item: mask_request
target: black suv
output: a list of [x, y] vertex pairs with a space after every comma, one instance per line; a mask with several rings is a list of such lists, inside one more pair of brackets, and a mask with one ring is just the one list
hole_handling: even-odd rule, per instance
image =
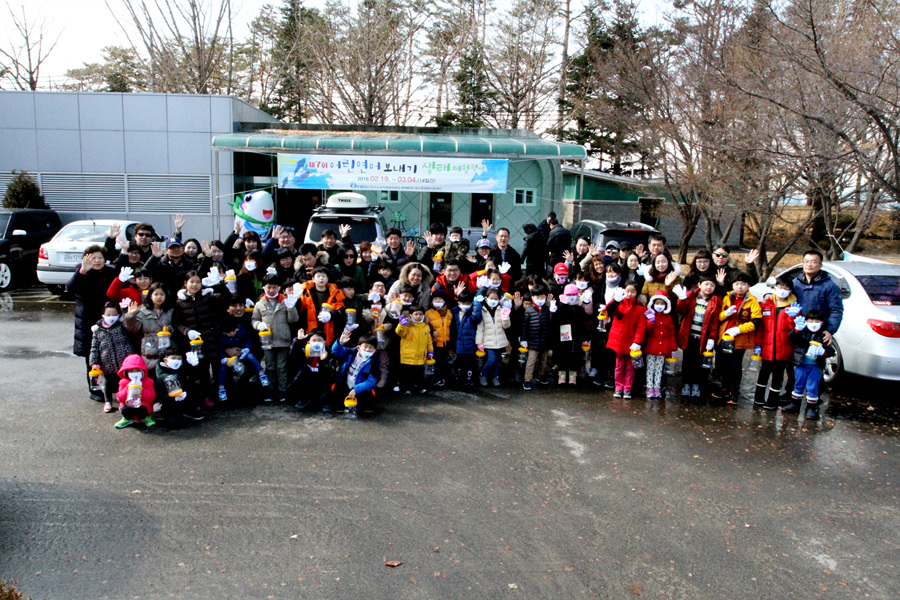
[[649, 235], [653, 233], [659, 234], [658, 229], [639, 222], [602, 222], [591, 220], [583, 220], [575, 224], [571, 229], [573, 243], [580, 237], [584, 237], [590, 240], [590, 243], [594, 244], [600, 252], [604, 251], [606, 244], [612, 241], [622, 244], [629, 244], [633, 250], [639, 243], [647, 247]]
[[20, 209], [0, 209], [0, 290], [5, 290], [21, 278], [31, 280], [35, 278], [39, 250], [41, 245], [49, 241], [57, 233], [61, 226], [60, 218], [54, 210]]

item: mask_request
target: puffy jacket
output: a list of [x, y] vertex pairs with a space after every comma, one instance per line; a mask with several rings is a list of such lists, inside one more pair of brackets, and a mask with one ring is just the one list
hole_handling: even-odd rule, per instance
[[647, 297], [648, 299], [658, 291], [665, 291], [670, 301], [674, 301], [677, 299], [672, 292], [673, 287], [681, 283], [681, 277], [677, 278], [671, 285], [665, 285], [665, 274], [661, 278], [653, 279], [649, 278], [645, 280], [641, 289], [641, 294]]
[[607, 306], [607, 312], [612, 317], [612, 321], [606, 346], [618, 354], [628, 354], [633, 343], [643, 345], [646, 330], [647, 320], [644, 314], [646, 309], [632, 298], [627, 298], [617, 304], [615, 301]]
[[756, 345], [761, 346], [761, 355], [764, 360], [775, 360], [786, 361], [792, 358], [794, 345], [790, 338], [790, 334], [794, 329], [794, 319], [787, 314], [784, 309], [797, 300], [792, 293], [788, 298], [777, 303], [774, 297], [771, 297], [760, 305], [762, 317], [760, 327], [756, 333]]
[[400, 363], [406, 365], [424, 365], [427, 353], [433, 351], [433, 345], [430, 325], [424, 319], [422, 323], [415, 323], [411, 321], [408, 325], [398, 325], [395, 331], [401, 340], [400, 345]]
[[125, 371], [131, 370], [136, 368], [142, 370], [142, 384], [141, 405], [147, 409], [148, 414], [152, 414], [155, 397], [155, 388], [154, 381], [149, 378], [147, 367], [142, 358], [136, 354], [131, 354], [125, 358], [117, 374], [120, 378], [117, 394], [117, 399], [120, 404], [124, 404], [128, 394], [127, 389], [131, 381]]
[[[472, 273], [467, 276], [467, 289], [474, 293], [480, 289], [478, 285], [478, 278], [486, 274], [485, 270], [481, 269]], [[501, 274], [501, 284], [500, 288], [503, 293], [510, 289], [511, 281], [509, 274]]]
[[139, 304], [143, 302], [144, 296], [143, 292], [133, 285], [124, 283], [116, 276], [112, 281], [107, 291], [107, 297], [110, 301], [119, 304], [125, 297], [130, 300]]
[[790, 336], [793, 346], [793, 353], [792, 360], [794, 364], [800, 364], [802, 363], [811, 341], [816, 341], [820, 343], [825, 350], [825, 354], [816, 358], [816, 363], [819, 369], [824, 369], [826, 358], [835, 355], [835, 348], [831, 345], [825, 344], [822, 330], [814, 333], [804, 328], [802, 331], [791, 330]]
[[111, 267], [105, 266], [99, 270], [91, 270], [86, 273], [81, 273], [80, 269], [76, 270], [66, 286], [67, 291], [75, 296], [75, 326], [73, 352], [78, 356], [87, 357], [91, 351], [92, 328], [102, 316], [104, 306], [108, 300], [106, 294], [110, 284], [115, 277], [115, 270]]
[[761, 320], [761, 310], [758, 302], [754, 296], [748, 292], [741, 302], [736, 313], [730, 316], [726, 316], [726, 311], [736, 300], [735, 292], [730, 292], [723, 298], [721, 311], [719, 315], [720, 322], [718, 339], [721, 340], [726, 330], [732, 327], [740, 328], [740, 333], [735, 339], [735, 349], [753, 349], [756, 345], [755, 331]]
[[[686, 349], [688, 345], [693, 318], [700, 289], [689, 290], [686, 300], [678, 300], [676, 310], [679, 314], [683, 315], [677, 337], [678, 346], [682, 349]], [[712, 294], [707, 300], [707, 305], [701, 329], [700, 347], [702, 351], [706, 349], [708, 339], [716, 340], [718, 335], [719, 316], [721, 309], [721, 297]]]
[[158, 340], [157, 334], [165, 326], [172, 328], [173, 309], [162, 310], [158, 316], [155, 311], [143, 305], [136, 313], [126, 314], [123, 323], [127, 330], [138, 337], [141, 347], [140, 352], [149, 370], [154, 370], [159, 361]]
[[520, 340], [528, 343], [528, 350], [544, 351], [549, 349], [551, 344], [550, 333], [550, 326], [552, 315], [547, 304], [539, 308], [532, 303], [526, 303]]
[[407, 285], [412, 285], [409, 281], [408, 276], [409, 272], [415, 268], [421, 270], [423, 274], [421, 283], [415, 287], [415, 294], [414, 303], [424, 306], [428, 306], [430, 302], [431, 292], [431, 288], [434, 278], [429, 268], [422, 263], [407, 263], [400, 271], [397, 281], [392, 284], [388, 290], [388, 295], [395, 297], [399, 296], [402, 286]]
[[572, 239], [571, 232], [560, 224], [553, 227], [550, 231], [547, 241], [547, 251], [550, 256], [550, 265], [552, 266], [564, 261], [563, 252], [571, 249], [572, 243]]
[[336, 285], [331, 283], [327, 284], [328, 296], [325, 302], [332, 307], [332, 319], [326, 323], [322, 324], [318, 321], [318, 314], [312, 294], [315, 284], [312, 280], [301, 285], [302, 291], [297, 305], [305, 311], [306, 331], [308, 332], [317, 328], [321, 325], [324, 330], [326, 338], [326, 342], [330, 344], [335, 340], [334, 327], [334, 317], [338, 311], [344, 308], [344, 294]]
[[293, 338], [290, 323], [295, 323], [300, 319], [296, 307], [287, 308], [284, 302], [288, 297], [284, 294], [278, 294], [273, 306], [266, 297], [259, 299], [254, 306], [252, 322], [255, 329], [261, 321], [265, 323], [271, 331], [271, 343], [273, 348], [289, 348]]
[[159, 258], [153, 255], [147, 262], [145, 267], [152, 275], [153, 282], [162, 282], [170, 294], [183, 287], [186, 274], [190, 271], [195, 270], [195, 265], [192, 260], [185, 255], [181, 259], [178, 263], [174, 263], [166, 256]]
[[451, 327], [453, 320], [453, 312], [449, 309], [444, 313], [443, 317], [437, 309], [431, 309], [425, 312], [425, 316], [435, 334], [433, 338], [434, 345], [439, 348], [443, 348], [449, 344], [451, 340]]
[[[668, 302], [664, 311], [655, 313], [653, 322], [648, 322], [646, 326], [645, 336], [643, 346], [643, 351], [647, 354], [662, 356], [667, 356], [676, 351], [678, 348], [676, 337], [675, 321], [672, 314], [671, 303]], [[659, 294], [650, 300], [656, 300], [660, 298]], [[668, 301], [668, 297], [663, 298]]]
[[477, 325], [481, 322], [482, 316], [481, 303], [476, 301], [469, 310], [463, 311], [457, 306], [452, 309], [453, 319], [453, 330], [455, 334], [457, 354], [470, 354], [475, 352], [477, 344], [476, 340], [477, 332]]
[[[373, 372], [372, 357], [362, 363], [356, 376], [356, 383], [353, 387], [357, 395], [374, 389], [378, 381]], [[350, 349], [335, 341], [331, 348], [333, 355], [343, 361], [339, 373], [339, 380], [343, 382], [346, 381], [349, 369], [356, 357], [359, 349]]]
[[450, 308], [456, 306], [457, 302], [455, 291], [455, 285], [461, 282], [465, 282], [465, 275], [460, 275], [460, 277], [455, 284], [448, 282], [445, 273], [441, 273], [436, 277], [435, 282], [431, 289], [432, 293], [439, 291], [442, 291], [445, 295], [447, 306]]
[[825, 271], [820, 271], [810, 282], [806, 282], [806, 274], [802, 274], [793, 280], [793, 291], [802, 309], [802, 313], [805, 317], [809, 310], [816, 309], [822, 312], [824, 316], [824, 329], [833, 334], [837, 332], [842, 321], [843, 311], [843, 305], [840, 288], [833, 282]]
[[134, 353], [134, 348], [127, 332], [122, 325], [121, 320], [108, 328], [103, 327], [101, 319], [94, 328], [89, 357], [91, 365], [100, 365], [106, 377], [111, 377], [116, 375], [125, 358]]
[[217, 310], [219, 310], [221, 296], [215, 293], [209, 288], [205, 288], [196, 296], [191, 296], [183, 289], [178, 292], [172, 320], [175, 328], [183, 337], [184, 348], [188, 348], [188, 331], [194, 330], [200, 333], [204, 343], [202, 348], [208, 357], [213, 357], [217, 356], [218, 343], [215, 335]]
[[505, 349], [508, 344], [508, 340], [505, 331], [511, 324], [509, 316], [502, 318], [502, 310], [499, 306], [494, 309], [492, 314], [490, 307], [482, 306], [482, 319], [477, 328], [476, 337], [476, 344], [482, 344], [488, 349]]

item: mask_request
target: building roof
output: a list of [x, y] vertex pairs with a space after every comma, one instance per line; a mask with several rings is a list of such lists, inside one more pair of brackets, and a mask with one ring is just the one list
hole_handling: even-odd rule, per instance
[[219, 150], [262, 152], [318, 154], [355, 154], [425, 156], [448, 155], [459, 157], [525, 158], [563, 159], [580, 160], [587, 156], [583, 146], [546, 140], [530, 132], [515, 130], [455, 130], [443, 128], [357, 128], [335, 127], [326, 130], [298, 125], [304, 129], [262, 129], [214, 136], [212, 142], [213, 148]]
[[[600, 171], [589, 169], [584, 169], [583, 173], [585, 178], [589, 178], [602, 181], [621, 184], [637, 186], [658, 186], [664, 183], [664, 180], [660, 178], [644, 179], [621, 175], [615, 175]], [[582, 173], [581, 169], [577, 167], [563, 166], [562, 171], [564, 175], [573, 175], [580, 176]]]

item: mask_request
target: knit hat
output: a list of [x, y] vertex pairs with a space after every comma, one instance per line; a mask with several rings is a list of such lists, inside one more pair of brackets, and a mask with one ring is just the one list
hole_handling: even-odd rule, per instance
[[560, 262], [556, 264], [553, 270], [554, 275], [568, 275], [569, 271], [565, 263]]

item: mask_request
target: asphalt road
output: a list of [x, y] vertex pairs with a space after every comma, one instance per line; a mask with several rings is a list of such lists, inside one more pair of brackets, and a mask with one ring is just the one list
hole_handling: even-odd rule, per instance
[[829, 397], [822, 421], [810, 423], [753, 409], [746, 398], [739, 408], [682, 406], [679, 402], [614, 401], [608, 391], [543, 389], [530, 393], [511, 388], [474, 395], [449, 391], [391, 402], [373, 420], [357, 421], [300, 415], [283, 405], [234, 409], [185, 431], [113, 429], [118, 416], [104, 414], [83, 388], [83, 360], [71, 356], [71, 305], [33, 288], [0, 299], [0, 578], [19, 580], [18, 590], [37, 599], [162, 598], [633, 598], [896, 598], [900, 589], [900, 563], [897, 477], [899, 421], [891, 386], [857, 386], [849, 397]]

